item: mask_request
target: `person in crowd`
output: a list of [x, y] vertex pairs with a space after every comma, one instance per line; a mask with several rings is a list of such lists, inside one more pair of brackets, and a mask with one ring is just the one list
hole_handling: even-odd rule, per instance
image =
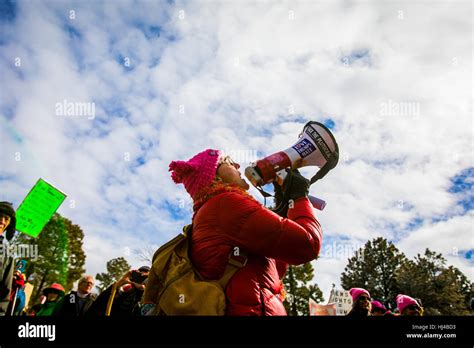
[[60, 307], [57, 314], [62, 317], [82, 317], [92, 304], [96, 298], [96, 295], [92, 293], [92, 291], [94, 284], [94, 279], [91, 275], [86, 275], [79, 280], [78, 285], [77, 291], [72, 291], [64, 297], [59, 305]]
[[[100, 293], [96, 300], [90, 307], [86, 314], [87, 317], [98, 316], [104, 316], [106, 315], [121, 317], [138, 316], [140, 315], [140, 302], [144, 293], [147, 279], [151, 268], [147, 266], [143, 266], [136, 270], [130, 270], [119, 280]], [[107, 309], [110, 302], [111, 304], [111, 308]], [[108, 310], [111, 312], [107, 314]]]
[[[8, 308], [8, 315], [12, 315], [16, 316], [21, 315], [25, 307], [26, 297], [24, 290], [25, 286], [25, 276], [26, 260], [18, 260], [15, 267], [15, 271], [13, 277], [13, 281], [12, 288], [10, 296], [10, 302]], [[13, 306], [16, 308], [13, 310]]]
[[13, 257], [10, 256], [8, 252], [8, 241], [12, 239], [16, 230], [16, 216], [15, 211], [11, 203], [2, 201], [0, 204], [0, 316], [4, 316], [7, 315], [10, 301], [10, 297], [13, 285], [14, 263]]
[[382, 316], [386, 315], [388, 311], [384, 305], [381, 302], [374, 300], [372, 301], [371, 302], [371, 309], [372, 307], [371, 314], [373, 316]]
[[[317, 258], [322, 242], [322, 230], [308, 198], [309, 181], [296, 171], [291, 171], [287, 177], [292, 177], [291, 186], [287, 179], [283, 185], [283, 189], [288, 195], [290, 208], [287, 212], [287, 218], [281, 217], [262, 205], [247, 192], [249, 185], [242, 177], [239, 170], [240, 165], [219, 150], [207, 149], [187, 161], [172, 161], [169, 167], [173, 181], [177, 184], [182, 183], [193, 200], [193, 227], [190, 250], [190, 256], [195, 267], [201, 276], [208, 280], [217, 280], [223, 277], [229, 258], [235, 255], [235, 250], [239, 251], [238, 255], [246, 255], [244, 265], [230, 278], [225, 289], [226, 301], [226, 315], [247, 315], [258, 316], [287, 315], [283, 304], [284, 292], [282, 280], [289, 264], [296, 265], [303, 264]], [[155, 296], [152, 290], [147, 289], [144, 298], [144, 304]]]
[[65, 289], [61, 284], [57, 283], [53, 283], [50, 287], [43, 289], [43, 295], [46, 296], [46, 301], [42, 305], [40, 309], [36, 312], [36, 316], [53, 316], [57, 315], [60, 308], [60, 303], [61, 303], [65, 293]]
[[370, 293], [366, 289], [360, 288], [351, 288], [349, 291], [353, 302], [351, 311], [346, 316], [360, 317], [371, 316], [371, 300]]
[[401, 316], [421, 316], [423, 313], [423, 309], [419, 302], [415, 299], [407, 295], [400, 294], [396, 296], [397, 309], [398, 308]]

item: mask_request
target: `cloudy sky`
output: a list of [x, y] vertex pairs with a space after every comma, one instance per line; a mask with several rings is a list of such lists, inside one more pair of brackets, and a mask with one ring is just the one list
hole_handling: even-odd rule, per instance
[[[472, 99], [472, 2], [322, 1], [107, 1], [2, 1], [0, 8], [0, 135], [0, 177], [1, 199], [12, 201], [16, 208], [40, 176], [69, 196], [58, 211], [84, 228], [87, 273], [102, 272], [108, 259], [123, 256], [135, 267], [144, 263], [138, 253], [153, 250], [179, 232], [191, 219], [191, 202], [182, 186], [174, 185], [167, 169], [170, 160], [185, 159], [206, 148], [220, 148], [244, 164], [292, 145], [308, 119], [322, 122], [332, 129], [342, 153], [338, 166], [310, 189], [312, 194], [327, 200], [326, 210], [316, 213], [325, 231], [321, 257], [315, 264], [315, 278], [327, 300], [332, 283], [338, 284], [348, 257], [369, 239], [383, 235], [411, 258], [428, 247], [440, 253], [474, 280], [473, 185], [474, 177]], [[311, 175], [318, 168], [305, 168], [304, 174]]]

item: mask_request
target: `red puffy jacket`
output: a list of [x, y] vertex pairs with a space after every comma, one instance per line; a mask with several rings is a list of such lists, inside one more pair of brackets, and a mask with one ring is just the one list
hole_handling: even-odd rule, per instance
[[194, 215], [191, 254], [192, 261], [202, 276], [212, 280], [219, 279], [223, 275], [229, 256], [236, 246], [248, 254], [248, 263], [233, 275], [226, 288], [227, 306], [226, 315], [287, 315], [280, 296], [283, 288], [281, 280], [285, 274], [288, 264], [301, 264], [311, 261], [318, 256], [322, 239], [322, 228], [313, 213], [313, 209], [308, 199], [302, 198], [294, 201], [294, 207], [288, 210], [288, 219], [282, 218], [263, 206], [258, 202], [239, 192], [227, 192], [216, 195], [203, 204]]

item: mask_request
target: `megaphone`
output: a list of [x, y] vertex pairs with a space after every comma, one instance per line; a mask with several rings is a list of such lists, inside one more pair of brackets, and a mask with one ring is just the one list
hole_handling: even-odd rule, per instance
[[[280, 151], [264, 158], [252, 164], [245, 169], [245, 176], [255, 187], [260, 188], [264, 185], [275, 181], [282, 184], [286, 176], [286, 168], [295, 169], [308, 166], [316, 166], [320, 168], [318, 172], [310, 179], [310, 185], [322, 178], [332, 169], [337, 165], [339, 157], [339, 149], [336, 141], [333, 135], [329, 129], [321, 123], [314, 121], [310, 121], [304, 127], [297, 142], [286, 150]], [[310, 197], [316, 202], [318, 198]], [[317, 204], [323, 204], [323, 201]]]

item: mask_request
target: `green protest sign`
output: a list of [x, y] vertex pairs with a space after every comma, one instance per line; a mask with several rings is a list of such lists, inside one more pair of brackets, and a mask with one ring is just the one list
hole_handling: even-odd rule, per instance
[[17, 210], [16, 215], [17, 222], [16, 227], [17, 230], [33, 237], [37, 237], [42, 230], [65, 199], [66, 195], [55, 188], [40, 178], [25, 198]]

